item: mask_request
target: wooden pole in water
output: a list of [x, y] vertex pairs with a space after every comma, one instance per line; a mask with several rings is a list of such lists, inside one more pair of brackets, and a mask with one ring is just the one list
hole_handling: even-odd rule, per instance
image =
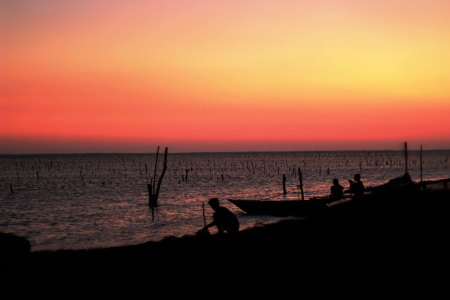
[[154, 208], [155, 204], [153, 191], [152, 184], [152, 183], [148, 184], [147, 185], [149, 196], [149, 207], [151, 208], [152, 216], [152, 222], [154, 222]]
[[202, 212], [204, 225], [205, 229], [207, 225], [206, 223], [205, 210], [204, 202], [202, 202]]
[[405, 174], [409, 173], [408, 172], [408, 157], [407, 142], [404, 142], [404, 147], [405, 163]]
[[158, 159], [160, 146], [158, 146], [157, 149], [155, 165], [154, 172], [153, 180], [152, 185], [152, 194], [155, 194], [155, 189], [156, 183], [155, 185], [156, 181], [155, 182], [156, 178], [156, 170], [157, 172]]
[[158, 198], [161, 184], [167, 168], [167, 159], [168, 149], [166, 146], [165, 150], [163, 166], [163, 170], [161, 176], [159, 177], [158, 184], [156, 189], [155, 198], [155, 205], [157, 205]]
[[303, 182], [302, 179], [302, 173], [300, 168], [298, 168], [299, 176], [299, 184], [300, 184], [299, 186], [301, 193], [302, 200], [304, 200]]
[[157, 155], [155, 164], [155, 168], [154, 175], [155, 177], [151, 178], [150, 182], [147, 186], [149, 195], [149, 205], [152, 209], [152, 214], [153, 212], [153, 207], [158, 205], [157, 204], [158, 198], [161, 184], [167, 168], [167, 157], [168, 149], [166, 146], [165, 150], [163, 166], [162, 174], [160, 176], [158, 180], [158, 183], [156, 184], [156, 174], [157, 164], [159, 151], [159, 147], [158, 145]]
[[286, 195], [287, 193], [285, 183], [286, 185], [286, 176], [287, 175], [283, 174], [283, 194]]
[[420, 151], [420, 174], [421, 182], [423, 182], [423, 148], [421, 144]]
[[152, 204], [151, 208], [152, 216], [152, 222], [154, 222], [154, 207]]

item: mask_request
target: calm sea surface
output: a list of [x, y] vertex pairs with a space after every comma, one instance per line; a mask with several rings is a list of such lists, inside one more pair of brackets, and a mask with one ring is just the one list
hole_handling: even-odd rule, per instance
[[[13, 233], [28, 238], [34, 250], [80, 249], [135, 244], [152, 240], [156, 241], [168, 236], [180, 236], [196, 233], [203, 225], [202, 203], [205, 203], [206, 223], [211, 221], [212, 209], [206, 204], [209, 198], [218, 197], [222, 204], [237, 214], [242, 229], [258, 224], [274, 222], [281, 219], [267, 216], [248, 216], [226, 200], [230, 198], [253, 199], [273, 198], [282, 199], [282, 175], [286, 174], [287, 180], [288, 199], [297, 199], [299, 195], [298, 187], [299, 181], [298, 168], [302, 169], [305, 198], [327, 194], [333, 178], [337, 178], [344, 187], [348, 186], [347, 180], [352, 178], [354, 173], [360, 173], [366, 186], [381, 184], [394, 177], [402, 175], [406, 169], [402, 151], [344, 151], [340, 152], [281, 152], [169, 154], [167, 171], [162, 182], [158, 206], [154, 212], [154, 219], [148, 205], [148, 195], [147, 186], [154, 174], [155, 154], [93, 154], [0, 156], [0, 231]], [[422, 172], [424, 180], [450, 177], [449, 160], [450, 150], [424, 151]], [[418, 151], [409, 151], [408, 169], [414, 180], [420, 180], [420, 159]], [[161, 174], [163, 157], [160, 153], [157, 174]], [[212, 227], [209, 232], [216, 233]]]

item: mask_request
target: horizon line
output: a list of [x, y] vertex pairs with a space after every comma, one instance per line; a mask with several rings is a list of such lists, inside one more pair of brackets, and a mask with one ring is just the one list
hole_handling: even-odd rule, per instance
[[[361, 149], [357, 150], [353, 149], [345, 149], [341, 150], [263, 150], [233, 151], [207, 151], [167, 152], [173, 154], [212, 154], [235, 153], [282, 153], [305, 152], [372, 152], [395, 151], [401, 152], [405, 149]], [[15, 156], [48, 155], [131, 155], [141, 155], [156, 154], [156, 152], [49, 152], [47, 153], [0, 153], [0, 156]], [[422, 151], [450, 151], [450, 148], [434, 148], [432, 149], [422, 149]], [[408, 149], [408, 151], [420, 151], [420, 149]], [[161, 151], [160, 154], [164, 154]]]

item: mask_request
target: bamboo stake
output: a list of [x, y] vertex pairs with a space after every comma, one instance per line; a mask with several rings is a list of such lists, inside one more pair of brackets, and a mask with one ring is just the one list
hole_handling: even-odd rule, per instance
[[152, 218], [152, 222], [154, 222], [154, 206], [151, 206]]
[[301, 192], [302, 200], [304, 200], [303, 182], [302, 179], [302, 173], [300, 168], [298, 168], [299, 176], [299, 183], [300, 183], [299, 187]]
[[423, 148], [421, 144], [420, 151], [420, 174], [421, 182], [423, 182]]
[[405, 163], [405, 174], [408, 173], [408, 157], [407, 142], [404, 142], [404, 147]]
[[153, 207], [158, 205], [157, 204], [158, 198], [161, 184], [167, 168], [167, 157], [168, 149], [166, 146], [165, 150], [163, 166], [163, 170], [161, 175], [158, 180], [158, 184], [156, 186], [156, 174], [158, 159], [159, 150], [159, 146], [158, 145], [156, 161], [155, 164], [154, 177], [150, 179], [150, 183], [146, 185], [148, 190], [149, 196], [149, 205], [152, 209], [152, 215], [153, 213]]
[[155, 186], [156, 174], [158, 162], [158, 159], [160, 146], [158, 146], [157, 149], [155, 165], [154, 172], [153, 180], [152, 184], [153, 190], [152, 189], [152, 194], [155, 194]]
[[149, 195], [149, 204], [150, 208], [152, 206], [153, 198], [153, 192], [152, 183], [147, 184], [147, 187]]
[[155, 204], [154, 201], [154, 196], [153, 192], [152, 183], [148, 184], [147, 185], [149, 196], [149, 207], [151, 208], [152, 216], [152, 222], [154, 222], [154, 208]]
[[207, 225], [206, 223], [205, 210], [205, 206], [203, 201], [202, 203], [202, 211], [204, 226], [205, 229]]
[[163, 166], [163, 170], [161, 176], [159, 177], [158, 184], [156, 189], [155, 198], [155, 203], [157, 206], [157, 202], [159, 194], [161, 184], [167, 168], [167, 159], [168, 149], [166, 146], [165, 150]]

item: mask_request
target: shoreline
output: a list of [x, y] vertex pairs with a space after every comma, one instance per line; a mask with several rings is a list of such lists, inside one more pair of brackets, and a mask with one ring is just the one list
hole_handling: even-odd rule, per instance
[[136, 245], [80, 250], [32, 251], [25, 255], [8, 271], [13, 283], [20, 285], [20, 294], [39, 293], [76, 287], [84, 291], [90, 284], [102, 278], [126, 282], [144, 280], [156, 283], [171, 281], [185, 283], [195, 281], [195, 274], [205, 274], [203, 280], [214, 281], [208, 274], [213, 274], [222, 280], [228, 278], [227, 272], [235, 273], [239, 271], [251, 277], [259, 277], [263, 274], [284, 274], [290, 270], [303, 270], [306, 274], [324, 270], [333, 272], [334, 268], [356, 268], [361, 272], [393, 267], [399, 271], [403, 268], [423, 267], [433, 262], [444, 262], [450, 247], [446, 243], [447, 230], [450, 226], [450, 218], [446, 215], [450, 212], [449, 189], [429, 192], [425, 197], [416, 191], [399, 198], [395, 195], [381, 199], [353, 200], [329, 207], [326, 212], [301, 219], [289, 219], [241, 230], [237, 234], [191, 235], [180, 237], [169, 237]]

